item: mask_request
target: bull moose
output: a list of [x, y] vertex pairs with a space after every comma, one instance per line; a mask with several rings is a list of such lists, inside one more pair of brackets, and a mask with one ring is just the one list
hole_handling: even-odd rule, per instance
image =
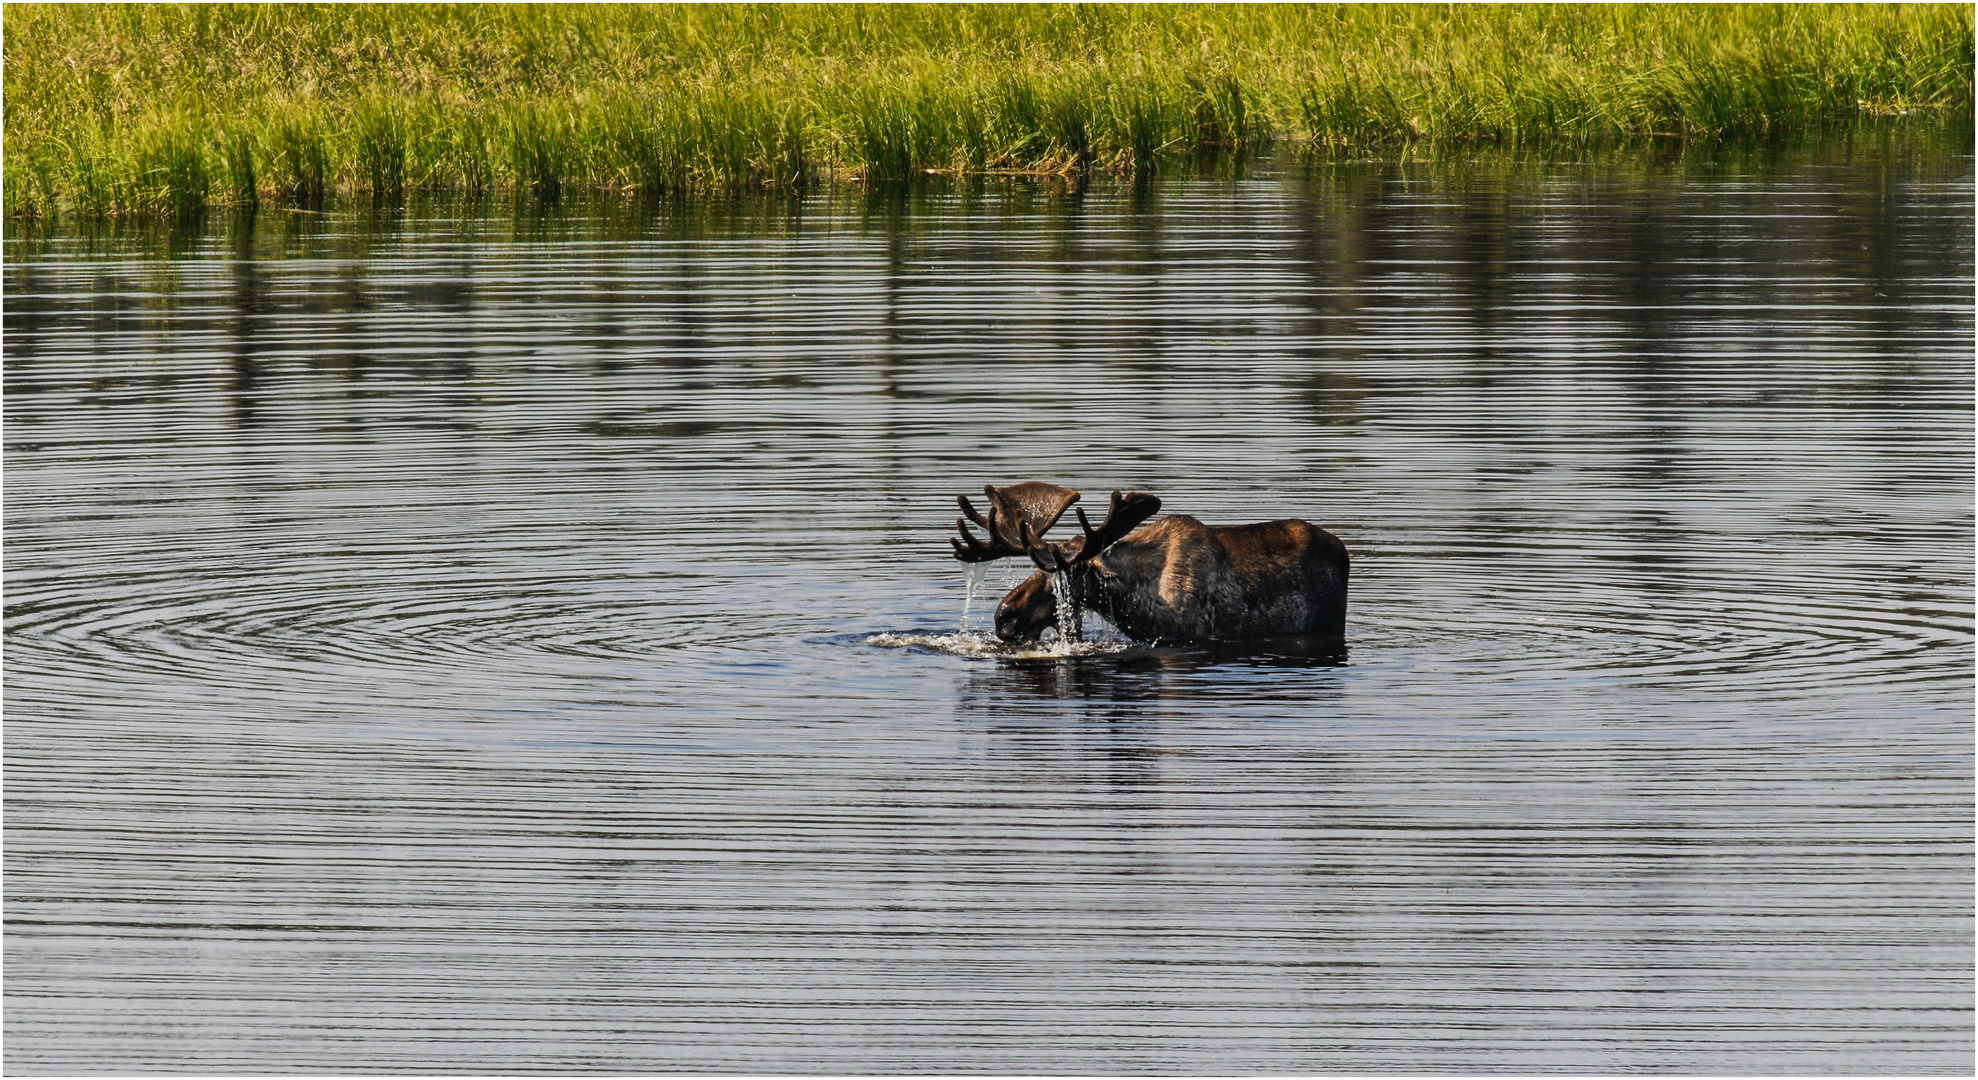
[[[1041, 538], [1080, 497], [1078, 491], [1033, 480], [1003, 487], [985, 486], [988, 514], [979, 513], [966, 496], [959, 496], [958, 537], [951, 538], [956, 559], [970, 563], [1026, 555], [1038, 569], [1003, 598], [995, 615], [995, 633], [1003, 641], [1033, 641], [1059, 622], [1058, 604], [1069, 601], [1074, 615], [1083, 608], [1099, 611], [1128, 638], [1143, 641], [1222, 641], [1292, 637], [1337, 637], [1344, 632], [1349, 557], [1339, 538], [1304, 521], [1291, 519], [1213, 528], [1188, 515], [1173, 515], [1138, 529], [1162, 507], [1159, 498], [1142, 492], [1112, 492], [1107, 518], [1095, 529], [1081, 507], [1076, 514], [1084, 534], [1062, 543], [1047, 543]], [[988, 540], [980, 540], [967, 528], [970, 521], [988, 532]]]

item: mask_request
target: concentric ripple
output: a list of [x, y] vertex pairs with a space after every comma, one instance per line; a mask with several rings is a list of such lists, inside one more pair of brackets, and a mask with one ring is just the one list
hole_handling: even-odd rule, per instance
[[[1827, 147], [1580, 162], [1325, 163], [1087, 187], [982, 184], [729, 205], [291, 214], [162, 238], [65, 232], [7, 241], [5, 312], [6, 1065], [11, 1073], [692, 1071], [1970, 1073], [1973, 438], [1972, 197], [1969, 150], [1848, 139]], [[1031, 570], [1005, 561], [971, 579], [949, 551], [957, 495], [1023, 479], [1147, 491], [1213, 525], [1299, 516], [1339, 534], [1353, 556], [1346, 644], [1325, 650], [998, 643], [983, 632], [997, 598]]]

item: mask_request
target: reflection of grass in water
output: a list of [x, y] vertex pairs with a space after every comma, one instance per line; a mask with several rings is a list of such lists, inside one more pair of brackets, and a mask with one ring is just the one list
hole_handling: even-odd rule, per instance
[[267, 197], [310, 203], [334, 187], [392, 198], [405, 188], [514, 188], [552, 197], [568, 184], [662, 191], [794, 186], [821, 173], [888, 181], [933, 171], [1147, 169], [1163, 156], [1282, 139], [1367, 148], [1413, 140], [1512, 143], [1765, 133], [1918, 109], [1968, 116], [1972, 99], [1972, 15], [1969, 6], [1728, 6], [962, 7], [283, 6], [9, 6], [5, 34], [5, 203], [10, 214], [175, 215]]

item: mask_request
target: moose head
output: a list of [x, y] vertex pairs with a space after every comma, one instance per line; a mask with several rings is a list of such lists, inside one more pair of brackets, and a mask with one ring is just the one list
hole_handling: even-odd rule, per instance
[[[995, 633], [1004, 641], [1034, 641], [1057, 622], [1059, 600], [1052, 577], [1059, 574], [1071, 590], [1065, 601], [1079, 607], [1097, 592], [1089, 577], [1104, 572], [1098, 557], [1157, 512], [1162, 504], [1157, 497], [1141, 492], [1112, 492], [1108, 515], [1095, 529], [1081, 507], [1075, 512], [1084, 535], [1054, 545], [1041, 538], [1080, 497], [1079, 492], [1048, 483], [1032, 481], [1003, 487], [984, 486], [989, 512], [980, 514], [965, 495], [957, 498], [964, 518], [955, 521], [960, 535], [951, 539], [956, 559], [972, 563], [1019, 555], [1027, 556], [1038, 569], [1003, 598], [995, 614]], [[970, 521], [988, 532], [988, 541], [978, 540], [967, 526]]]

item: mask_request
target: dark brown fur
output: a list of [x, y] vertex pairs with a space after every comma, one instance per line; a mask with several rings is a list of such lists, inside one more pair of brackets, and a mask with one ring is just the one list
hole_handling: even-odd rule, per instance
[[[1117, 541], [1091, 562], [1073, 566], [1066, 574], [1078, 607], [1099, 612], [1129, 638], [1146, 641], [1222, 641], [1278, 637], [1336, 637], [1344, 633], [1349, 557], [1343, 544], [1331, 533], [1298, 519], [1228, 527], [1209, 527], [1189, 515], [1175, 515], [1146, 526]], [[1051, 575], [1039, 570], [1006, 595], [996, 613], [996, 634], [1004, 640], [1034, 640], [1056, 622], [1058, 600]], [[1074, 539], [1066, 550], [1076, 550], [1083, 540]]]

